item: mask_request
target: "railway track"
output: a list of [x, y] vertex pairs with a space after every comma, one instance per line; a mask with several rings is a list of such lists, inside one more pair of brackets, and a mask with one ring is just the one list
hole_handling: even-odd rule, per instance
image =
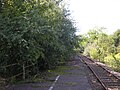
[[103, 67], [100, 65], [99, 65], [89, 58], [88, 58], [85, 56], [79, 56], [80, 58], [81, 61], [82, 59], [82, 63], [83, 61], [94, 75], [99, 82], [102, 86], [104, 89], [105, 90], [120, 90], [120, 78], [111, 73]]

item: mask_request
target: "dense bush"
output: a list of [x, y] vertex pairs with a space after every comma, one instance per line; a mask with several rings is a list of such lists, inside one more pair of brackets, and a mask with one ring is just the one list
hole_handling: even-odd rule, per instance
[[115, 55], [110, 55], [106, 57], [105, 58], [104, 60], [106, 64], [118, 71], [120, 71], [119, 68], [120, 70], [120, 53], [119, 53]]
[[68, 18], [68, 14], [67, 9], [66, 11], [64, 7], [60, 8], [61, 2], [57, 0], [58, 1], [52, 0], [8, 0], [4, 0], [0, 2], [0, 52], [0, 72], [1, 76], [8, 77], [18, 74], [22, 72], [23, 76], [24, 79], [25, 77], [25, 73], [29, 72], [29, 71], [33, 73], [34, 74], [40, 71], [38, 70], [50, 69], [55, 67], [62, 61], [63, 61], [67, 60], [74, 51], [73, 50], [77, 45], [77, 39], [75, 33], [76, 29], [73, 25], [73, 22]]
[[85, 48], [83, 54], [86, 55], [90, 56], [91, 58], [96, 59], [100, 61], [109, 65], [109, 66], [114, 68], [114, 69], [118, 71], [119, 70], [120, 72], [120, 53], [119, 55], [120, 51], [120, 32], [119, 28], [113, 35], [107, 35], [104, 31], [103, 33], [104, 28], [93, 28], [95, 29], [91, 30], [87, 33], [87, 35], [82, 36], [87, 39], [83, 39], [85, 40], [81, 42], [84, 43], [85, 43], [84, 48]]

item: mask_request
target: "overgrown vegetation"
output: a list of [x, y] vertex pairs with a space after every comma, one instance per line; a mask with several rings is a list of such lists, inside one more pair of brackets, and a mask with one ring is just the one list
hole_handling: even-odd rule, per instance
[[101, 28], [103, 27], [99, 28], [97, 27], [89, 31], [86, 35], [82, 35], [80, 36], [82, 40], [83, 39], [81, 43], [83, 48], [84, 48], [84, 50], [83, 54], [89, 56], [94, 59], [96, 59], [108, 65], [117, 71], [120, 71], [120, 30], [118, 30], [112, 35], [108, 35], [104, 32], [103, 32], [105, 28]]
[[64, 62], [74, 53], [74, 49], [78, 46], [78, 39], [75, 34], [76, 30], [71, 19], [69, 17], [69, 12], [61, 5], [62, 1], [63, 0], [0, 0], [0, 76], [9, 80], [10, 79], [15, 80], [15, 81], [22, 78], [24, 79], [30, 75], [34, 75], [38, 73], [41, 70], [51, 69], [56, 67], [56, 66], [62, 62]]
[[[75, 51], [79, 51], [79, 52], [105, 63], [114, 68], [115, 70], [120, 71], [120, 30], [118, 30], [112, 35], [108, 35], [104, 32], [103, 31], [104, 28], [93, 28], [95, 29], [89, 31], [88, 34], [84, 35], [77, 36], [75, 35], [76, 29], [74, 25], [74, 23], [69, 17], [69, 12], [62, 5], [62, 0], [0, 0], [0, 76], [2, 79], [6, 78], [6, 81], [16, 81], [28, 78], [35, 75], [39, 75], [40, 70], [41, 71], [55, 69], [59, 64], [64, 63], [68, 60]], [[64, 67], [58, 67], [59, 72], [57, 73], [64, 73], [59, 71]]]

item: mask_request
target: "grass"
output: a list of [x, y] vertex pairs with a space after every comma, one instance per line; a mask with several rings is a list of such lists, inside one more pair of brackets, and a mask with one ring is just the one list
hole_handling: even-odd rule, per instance
[[69, 73], [65, 71], [70, 70], [74, 69], [72, 68], [74, 67], [67, 66], [63, 65], [65, 66], [59, 66], [55, 69], [52, 70], [48, 70], [48, 72], [53, 73], [55, 75], [62, 75], [67, 74]]
[[51, 86], [48, 85], [31, 85], [32, 88], [44, 88], [42, 87], [47, 88]]
[[54, 69], [48, 70], [43, 72], [39, 72], [39, 73], [33, 76], [31, 76], [27, 79], [22, 81], [16, 82], [11, 82], [11, 84], [15, 84], [15, 85], [29, 83], [36, 83], [40, 82], [38, 83], [45, 82], [53, 82], [54, 81], [56, 76], [59, 75], [69, 74], [69, 72], [65, 72], [72, 69], [73, 69], [73, 67], [66, 65], [62, 65], [58, 66]]
[[65, 84], [71, 86], [75, 86], [79, 83], [73, 82], [67, 82], [63, 84]]
[[73, 69], [73, 67], [65, 65], [60, 65], [62, 66], [58, 66], [54, 69], [48, 70], [39, 74], [35, 76], [34, 77], [32, 80], [34, 82], [53, 82], [55, 78], [53, 77], [57, 77], [55, 76], [60, 75], [69, 74], [69, 72], [65, 72], [72, 69]]

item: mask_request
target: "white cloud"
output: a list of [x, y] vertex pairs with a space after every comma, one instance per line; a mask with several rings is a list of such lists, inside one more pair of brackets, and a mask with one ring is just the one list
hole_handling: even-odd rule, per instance
[[120, 10], [119, 12], [120, 6], [120, 0], [71, 0], [69, 1], [70, 5], [69, 7], [72, 13], [71, 13], [75, 20], [76, 20], [78, 28], [80, 28], [80, 30], [82, 33], [86, 32], [90, 29], [96, 26], [101, 26], [101, 27], [103, 26], [107, 28], [108, 32], [108, 33], [112, 33], [113, 32], [119, 28], [120, 28]]

